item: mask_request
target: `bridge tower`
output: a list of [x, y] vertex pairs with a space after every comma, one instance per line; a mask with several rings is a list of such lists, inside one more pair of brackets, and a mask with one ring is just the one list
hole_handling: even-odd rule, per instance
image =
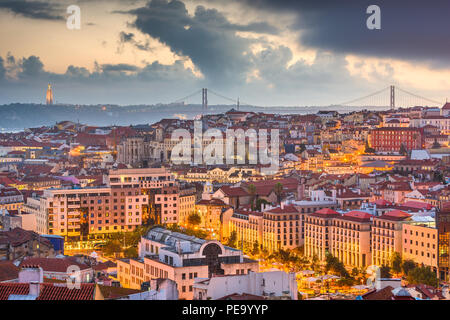
[[207, 88], [203, 88], [202, 91], [202, 110], [206, 111], [208, 107], [207, 90]]
[[395, 108], [395, 87], [396, 86], [392, 85], [390, 87], [390, 106], [391, 110], [394, 110]]

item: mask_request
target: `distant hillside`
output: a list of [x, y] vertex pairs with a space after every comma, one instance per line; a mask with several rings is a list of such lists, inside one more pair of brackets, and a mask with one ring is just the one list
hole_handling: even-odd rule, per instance
[[[124, 126], [134, 124], [153, 123], [165, 118], [174, 118], [178, 117], [183, 118], [190, 119], [202, 113], [201, 105], [152, 105], [128, 106], [106, 105], [85, 105], [81, 106], [71, 105], [53, 105], [49, 106], [40, 104], [18, 104], [0, 105], [0, 127], [1, 131], [15, 130], [46, 125], [51, 125], [63, 120], [67, 120], [99, 126], [118, 125]], [[289, 113], [315, 113], [319, 110], [329, 110], [331, 109], [343, 112], [353, 111], [362, 108], [355, 108], [350, 110], [335, 106], [325, 107], [263, 107], [241, 106], [240, 110], [258, 112]], [[237, 107], [232, 105], [212, 105], [208, 107], [208, 113], [222, 113]]]

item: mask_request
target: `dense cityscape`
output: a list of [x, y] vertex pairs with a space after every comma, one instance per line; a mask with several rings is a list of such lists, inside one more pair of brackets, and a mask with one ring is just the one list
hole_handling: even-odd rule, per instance
[[[317, 317], [328, 319], [376, 316], [403, 318], [417, 315], [425, 302], [445, 305], [450, 299], [450, 50], [450, 0], [383, 0], [108, 0], [0, 0], [0, 304], [14, 316], [114, 318], [159, 317], [166, 319], [255, 319]], [[433, 304], [433, 317], [439, 312]]]
[[[449, 164], [450, 102], [440, 107], [395, 108], [376, 112], [367, 110], [344, 113], [325, 111], [305, 115], [293, 114], [285, 115], [231, 110], [222, 114], [203, 113], [194, 120], [166, 119], [147, 125], [99, 127], [68, 121], [13, 133], [2, 133], [0, 137], [0, 223], [0, 299], [25, 296], [40, 300], [56, 299], [209, 300], [356, 300], [448, 300], [450, 211]], [[251, 130], [277, 133], [279, 143], [266, 146], [269, 155], [278, 155], [276, 170], [267, 171], [268, 164], [251, 164]], [[175, 134], [181, 128], [192, 134], [188, 142], [182, 142], [189, 155], [200, 153], [204, 161], [213, 149], [215, 163], [206, 165], [190, 156], [182, 163], [174, 151], [180, 140]], [[217, 135], [196, 144], [194, 132], [198, 122], [203, 126], [203, 134], [214, 129]], [[229, 142], [225, 132], [240, 129], [249, 136]], [[46, 103], [52, 104], [52, 92], [49, 86]], [[230, 143], [233, 157], [224, 161]], [[80, 286], [74, 295], [71, 284]]]

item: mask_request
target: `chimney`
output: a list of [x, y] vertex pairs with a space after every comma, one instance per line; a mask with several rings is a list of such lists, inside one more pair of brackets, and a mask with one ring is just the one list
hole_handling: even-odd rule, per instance
[[36, 265], [36, 266], [23, 266], [19, 273], [19, 283], [30, 283], [35, 282], [42, 283], [43, 281], [43, 269], [40, 267]]
[[29, 295], [32, 295], [38, 297], [40, 293], [40, 283], [37, 281], [33, 281], [29, 283]]
[[280, 202], [282, 203], [280, 204], [282, 211], [284, 208], [284, 202]]

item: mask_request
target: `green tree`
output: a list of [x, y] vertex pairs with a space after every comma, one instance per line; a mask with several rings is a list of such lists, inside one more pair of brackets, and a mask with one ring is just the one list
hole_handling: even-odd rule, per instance
[[253, 184], [249, 184], [247, 188], [247, 192], [249, 193], [250, 197], [251, 205], [251, 209], [254, 210], [254, 205], [256, 193], [256, 186]]
[[402, 155], [407, 155], [408, 153], [408, 152], [404, 144], [402, 143], [400, 147], [399, 153]]
[[236, 248], [237, 240], [237, 233], [236, 231], [232, 231], [228, 240], [227, 245], [231, 247]]
[[433, 174], [433, 181], [435, 181], [439, 182], [443, 184], [446, 184], [445, 178], [443, 172], [438, 170], [439, 171], [434, 171]]
[[187, 220], [188, 224], [192, 226], [196, 226], [200, 225], [201, 221], [201, 218], [199, 214], [195, 213], [191, 213], [188, 217]]
[[340, 276], [342, 278], [350, 278], [350, 275], [346, 269], [344, 264], [336, 257], [330, 254], [327, 254], [326, 259], [325, 271], [331, 271], [336, 274]]
[[392, 255], [391, 260], [391, 269], [394, 273], [399, 274], [402, 270], [402, 259], [400, 253], [396, 252], [395, 251]]
[[374, 149], [369, 146], [368, 140], [366, 140], [365, 145], [365, 151], [363, 152], [368, 153], [374, 153], [375, 151]]
[[138, 256], [138, 252], [137, 247], [128, 247], [123, 251], [125, 259], [126, 258], [137, 258]]
[[264, 260], [268, 259], [269, 255], [269, 253], [267, 249], [263, 247], [261, 250], [260, 255], [263, 260]]
[[416, 263], [412, 260], [408, 259], [409, 260], [404, 260], [402, 264], [402, 270], [404, 274], [405, 275], [407, 276], [411, 270], [412, 270], [416, 267]]
[[258, 241], [257, 241], [253, 244], [253, 248], [251, 252], [254, 255], [258, 255], [260, 250]]
[[103, 249], [102, 250], [105, 255], [110, 256], [115, 256], [115, 257], [121, 253], [122, 251], [122, 246], [119, 240], [115, 239], [111, 240], [108, 240], [103, 247]]
[[262, 205], [263, 204], [268, 204], [270, 203], [266, 200], [262, 198], [258, 199], [257, 198], [255, 208], [257, 211], [261, 211]]
[[389, 266], [384, 265], [380, 267], [380, 277], [383, 278], [390, 278], [392, 277], [391, 272], [391, 270]]
[[413, 284], [424, 284], [436, 287], [438, 286], [439, 281], [437, 277], [435, 272], [432, 271], [429, 267], [421, 266], [422, 267], [417, 267], [412, 270], [408, 273], [407, 279], [408, 283]]
[[441, 148], [441, 144], [440, 146], [439, 142], [437, 142], [437, 139], [435, 139], [433, 144], [431, 148], [433, 149], [437, 149]]
[[276, 183], [273, 190], [274, 190], [274, 192], [277, 197], [277, 203], [280, 204], [281, 202], [283, 191], [284, 188], [282, 184], [278, 182], [279, 183]]
[[302, 143], [299, 145], [299, 150], [300, 148], [299, 153], [300, 153], [304, 152], [306, 149], [306, 145]]
[[189, 228], [183, 228], [175, 224], [170, 224], [172, 225], [164, 226], [164, 227], [171, 231], [176, 232], [182, 233], [190, 236], [194, 236], [201, 239], [206, 239], [208, 235], [208, 234], [206, 231], [202, 230], [197, 230]]
[[342, 278], [338, 280], [337, 279], [337, 284], [340, 286], [344, 286], [349, 287], [353, 285], [354, 285], [355, 281], [353, 278], [349, 277], [344, 277], [346, 278]]
[[311, 268], [314, 272], [315, 271], [317, 270], [319, 266], [318, 264], [319, 260], [317, 255], [314, 254], [311, 260]]

